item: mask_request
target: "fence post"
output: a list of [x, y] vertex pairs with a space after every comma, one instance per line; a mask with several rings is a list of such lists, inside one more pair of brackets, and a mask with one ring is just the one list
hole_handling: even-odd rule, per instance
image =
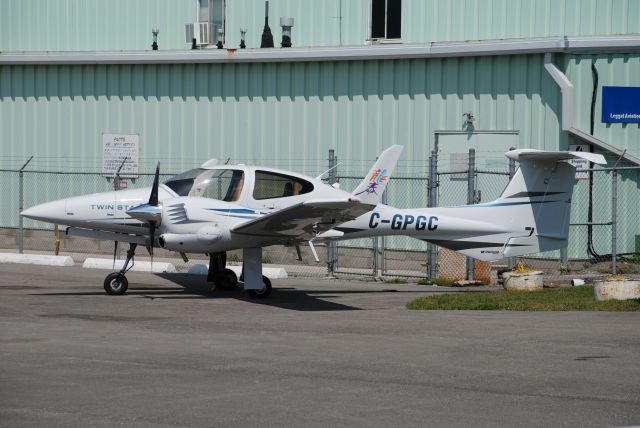
[[[475, 149], [471, 148], [469, 151], [469, 155], [468, 159], [469, 163], [468, 168], [468, 186], [467, 190], [468, 194], [468, 204], [475, 204]], [[466, 262], [467, 280], [472, 281], [474, 278], [474, 259], [470, 257], [466, 257]]]
[[617, 275], [617, 208], [617, 202], [618, 198], [617, 191], [617, 185], [618, 173], [614, 166], [614, 168], [612, 171], [612, 210], [611, 214], [612, 232], [612, 237], [611, 242], [612, 248], [611, 252], [612, 262], [612, 274], [613, 276]]
[[[337, 256], [337, 250], [335, 241], [330, 241], [327, 245], [327, 277], [331, 278], [335, 277], [335, 268]], [[329, 155], [328, 162], [330, 170], [329, 171], [329, 177], [328, 175], [329, 184], [332, 185], [337, 181], [337, 175], [336, 166], [337, 160], [334, 149], [329, 149]]]
[[[428, 184], [427, 188], [428, 196], [428, 207], [435, 207], [437, 204], [437, 189], [438, 185], [437, 180], [437, 150], [433, 150], [429, 159]], [[437, 276], [437, 249], [435, 244], [428, 243], [427, 249], [428, 259], [428, 270], [427, 274], [428, 278], [434, 280]]]
[[[515, 162], [517, 162], [513, 159], [509, 158], [509, 180], [510, 182], [513, 178], [515, 174], [516, 170], [516, 166]], [[515, 261], [515, 257], [509, 257], [508, 260], [508, 266], [509, 270], [513, 270], [514, 269], [516, 264]], [[514, 147], [510, 147], [509, 151], [517, 149]]]
[[[121, 187], [121, 183], [120, 172], [129, 157], [125, 156], [122, 161], [119, 167], [113, 176], [113, 187], [114, 191], [119, 191]], [[120, 259], [120, 246], [119, 241], [115, 241], [114, 248], [114, 264], [116, 259]], [[218, 192], [219, 195], [222, 192]], [[153, 245], [153, 243], [150, 244]]]
[[[385, 250], [386, 242], [384, 234], [380, 239], [380, 265], [381, 275], [385, 275], [387, 271], [386, 262], [386, 258]], [[388, 185], [385, 191], [382, 196], [382, 204], [387, 205], [387, 193], [389, 189]]]
[[372, 274], [374, 278], [378, 278], [378, 259], [377, 261], [378, 253], [378, 237], [373, 237], [372, 240]]
[[23, 210], [24, 200], [24, 193], [23, 189], [24, 183], [23, 171], [33, 158], [32, 155], [22, 166], [19, 171], [19, 253], [23, 255], [24, 249], [24, 233], [23, 218], [21, 214]]

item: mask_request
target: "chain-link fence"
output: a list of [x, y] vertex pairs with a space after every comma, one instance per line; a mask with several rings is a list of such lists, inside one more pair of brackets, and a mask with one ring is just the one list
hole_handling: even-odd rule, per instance
[[[587, 277], [620, 273], [640, 273], [640, 216], [635, 215], [639, 201], [640, 167], [616, 167], [582, 171], [574, 192], [569, 242], [566, 250], [538, 254], [521, 259], [528, 265], [543, 269], [550, 278]], [[263, 262], [268, 265], [285, 265], [289, 275], [317, 277], [347, 276], [375, 278], [386, 277], [426, 278], [451, 280], [472, 278], [486, 282], [496, 282], [497, 270], [509, 268], [515, 260], [504, 260], [492, 264], [466, 258], [459, 254], [413, 238], [392, 236], [345, 241], [316, 245], [320, 263], [315, 263], [311, 253], [303, 248], [301, 262], [296, 248], [277, 246], [265, 249]], [[22, 207], [29, 207], [48, 201], [83, 194], [113, 190], [113, 179], [96, 173], [36, 171], [25, 168], [0, 170], [0, 180], [5, 183], [0, 221], [0, 249], [71, 254], [80, 259], [89, 255], [112, 257], [115, 243], [65, 235], [63, 230], [41, 222], [20, 218], [19, 213]], [[383, 202], [394, 207], [406, 208], [459, 205], [492, 201], [498, 197], [515, 171], [515, 165], [504, 158], [502, 168], [484, 168], [488, 164], [478, 162], [479, 157], [472, 149], [463, 160], [449, 159], [435, 151], [430, 159], [409, 164], [414, 176], [394, 176], [387, 187]], [[351, 190], [359, 183], [370, 164], [370, 160], [339, 164], [336, 155], [330, 150], [325, 181], [339, 184], [342, 189]], [[175, 253], [158, 249], [153, 253], [157, 260], [168, 260], [180, 271], [185, 271], [195, 263], [208, 263], [206, 255], [190, 255], [188, 263]], [[121, 187], [143, 187], [152, 185], [153, 173], [142, 173], [136, 179], [121, 180]], [[242, 250], [229, 252], [229, 263], [241, 263]], [[352, 175], [340, 174], [346, 170], [358, 172]], [[174, 175], [165, 173], [160, 178], [165, 180]], [[146, 255], [139, 251], [138, 259], [144, 259]], [[126, 247], [119, 250], [123, 255]]]

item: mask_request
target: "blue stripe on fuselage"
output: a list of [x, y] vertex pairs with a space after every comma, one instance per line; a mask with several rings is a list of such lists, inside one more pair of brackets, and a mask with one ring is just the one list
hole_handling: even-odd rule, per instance
[[515, 202], [489, 203], [483, 204], [468, 205], [458, 206], [446, 207], [449, 208], [470, 208], [489, 207], [510, 206], [519, 205], [536, 204], [549, 203], [560, 202], [564, 202], [559, 200], [553, 201], [537, 201]]

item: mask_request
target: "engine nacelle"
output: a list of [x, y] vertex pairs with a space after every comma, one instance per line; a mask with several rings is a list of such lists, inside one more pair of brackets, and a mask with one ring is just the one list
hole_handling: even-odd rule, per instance
[[221, 230], [215, 226], [205, 226], [197, 231], [197, 233], [189, 234], [184, 234], [166, 233], [161, 235], [158, 239], [160, 246], [169, 250], [183, 252], [208, 252], [212, 250], [212, 246], [222, 238], [223, 234]]

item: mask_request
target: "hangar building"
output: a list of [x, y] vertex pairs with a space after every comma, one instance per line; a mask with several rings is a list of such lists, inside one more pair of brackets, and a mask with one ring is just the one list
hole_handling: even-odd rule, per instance
[[[34, 154], [30, 168], [51, 171], [100, 171], [104, 161], [104, 139], [114, 135], [136, 135], [138, 172], [149, 172], [159, 158], [165, 171], [180, 172], [213, 157], [235, 163], [257, 162], [316, 175], [326, 169], [329, 149], [334, 149], [345, 175], [362, 175], [377, 153], [391, 144], [405, 145], [399, 175], [426, 177], [429, 158], [436, 147], [440, 154], [439, 170], [451, 170], [467, 146], [476, 148], [476, 165], [482, 169], [507, 168], [503, 153], [508, 147], [563, 150], [575, 145], [601, 153], [620, 166], [640, 165], [640, 0], [608, 0], [269, 0], [269, 24], [277, 47], [260, 49], [265, 17], [264, 0], [36, 0], [32, 1], [8, 0], [0, 3], [0, 169], [17, 169]], [[639, 178], [637, 170], [624, 171], [618, 186], [618, 252], [637, 252], [635, 238], [640, 232], [637, 216]], [[580, 181], [574, 202], [574, 223], [587, 222], [588, 193], [593, 194], [591, 221], [607, 223], [611, 210], [611, 179], [595, 172], [591, 180]], [[16, 226], [16, 180], [9, 180], [0, 221], [2, 227]], [[423, 186], [409, 194], [389, 194], [389, 203], [401, 207], [427, 205]], [[26, 206], [56, 197], [58, 191], [45, 182], [30, 191]], [[585, 257], [586, 228], [573, 228], [571, 256]], [[281, 17], [290, 27], [292, 47], [282, 47]], [[73, 180], [65, 192], [78, 193], [92, 190], [88, 184]], [[636, 109], [621, 115], [615, 110], [620, 102]], [[440, 203], [450, 202], [443, 182]], [[600, 234], [604, 241], [612, 239], [607, 227]], [[158, 50], [151, 49], [156, 29]], [[239, 49], [243, 30], [246, 49]]]

